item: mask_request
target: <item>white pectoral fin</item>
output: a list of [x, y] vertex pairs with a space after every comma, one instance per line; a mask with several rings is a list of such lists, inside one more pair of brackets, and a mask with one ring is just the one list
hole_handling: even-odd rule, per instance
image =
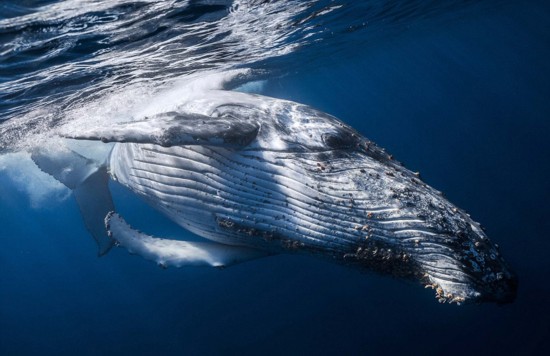
[[212, 242], [191, 242], [158, 238], [147, 235], [133, 229], [117, 213], [110, 212], [105, 219], [105, 224], [109, 235], [112, 239], [116, 240], [119, 245], [125, 247], [130, 253], [139, 255], [144, 258], [155, 262], [163, 267], [206, 266], [222, 267], [236, 264], [242, 262], [263, 257], [270, 255], [263, 251], [255, 249], [243, 247], [225, 245]]
[[31, 153], [31, 158], [42, 171], [50, 175], [72, 190], [80, 210], [86, 228], [92, 235], [98, 246], [98, 252], [100, 256], [106, 254], [113, 245], [113, 241], [108, 237], [103, 221], [106, 214], [115, 209], [108, 186], [109, 177], [105, 165], [85, 157], [79, 154], [65, 146], [60, 146], [53, 148], [37, 148]]
[[35, 164], [44, 172], [50, 175], [70, 189], [73, 190], [85, 181], [91, 175], [98, 170], [100, 164], [73, 151], [63, 144], [55, 147], [36, 147], [31, 153], [31, 157]]
[[172, 112], [168, 112], [138, 121], [114, 124], [108, 127], [102, 127], [86, 130], [81, 130], [74, 132], [63, 132], [62, 137], [85, 140], [99, 140], [103, 142], [121, 142], [144, 143], [160, 145], [165, 147], [183, 145], [203, 145], [233, 147], [242, 147], [251, 142], [256, 136], [260, 126], [253, 121], [204, 116], [205, 115]]

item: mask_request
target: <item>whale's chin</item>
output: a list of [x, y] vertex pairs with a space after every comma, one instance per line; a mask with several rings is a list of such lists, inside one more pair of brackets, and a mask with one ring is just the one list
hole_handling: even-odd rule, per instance
[[484, 303], [488, 302], [492, 303], [503, 304], [513, 303], [516, 298], [518, 283], [518, 277], [512, 274], [497, 273], [497, 279], [491, 282], [482, 282], [474, 280], [475, 276], [470, 276], [464, 272], [450, 271], [446, 277], [444, 269], [435, 276], [429, 273], [424, 273], [422, 279], [425, 284], [425, 287], [433, 289], [439, 302], [443, 303], [447, 302], [461, 304]]

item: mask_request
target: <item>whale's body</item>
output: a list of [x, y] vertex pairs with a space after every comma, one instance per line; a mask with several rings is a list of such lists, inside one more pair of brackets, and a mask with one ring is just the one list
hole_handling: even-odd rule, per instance
[[69, 135], [73, 138], [117, 142], [111, 152], [108, 165], [111, 176], [140, 196], [179, 225], [227, 249], [227, 256], [211, 248], [149, 237], [134, 231], [117, 215], [110, 214], [107, 219], [109, 234], [130, 250], [165, 265], [183, 265], [206, 261], [212, 265], [220, 265], [282, 252], [313, 254], [337, 262], [413, 280], [434, 288], [439, 300], [452, 302], [487, 301], [507, 302], [514, 298], [516, 282], [497, 249], [476, 222], [386, 153], [353, 129], [331, 116], [297, 103], [247, 94], [222, 91], [210, 91], [206, 99], [195, 100], [182, 111], [165, 113], [136, 122]]
[[[395, 191], [387, 190], [384, 181], [389, 171], [380, 171], [357, 133], [337, 120], [314, 110], [288, 102], [305, 123], [297, 123], [310, 147], [293, 142], [291, 135], [282, 141], [278, 130], [289, 125], [282, 116], [279, 122], [271, 122], [272, 115], [265, 115], [269, 120], [259, 122], [259, 130], [253, 142], [241, 148], [198, 145], [163, 147], [159, 145], [129, 143], [115, 144], [110, 159], [110, 171], [115, 179], [131, 189], [183, 227], [199, 235], [224, 244], [253, 246], [272, 250], [304, 248], [341, 258], [342, 252], [351, 253], [367, 238], [379, 219], [387, 218], [386, 224], [391, 224], [391, 217], [399, 208], [389, 200]], [[250, 109], [231, 105], [232, 120], [237, 120], [237, 112], [242, 109], [250, 114]], [[412, 225], [418, 218], [401, 218], [394, 225]], [[332, 125], [318, 126], [316, 121], [329, 121]], [[332, 148], [324, 145], [332, 140]], [[364, 227], [370, 221], [372, 229]], [[274, 136], [278, 137], [279, 142], [274, 142]], [[251, 119], [247, 115], [245, 123]]]

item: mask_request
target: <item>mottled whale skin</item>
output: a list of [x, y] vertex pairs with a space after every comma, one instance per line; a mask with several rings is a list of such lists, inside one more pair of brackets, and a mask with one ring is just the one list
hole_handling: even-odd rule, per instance
[[[266, 254], [289, 253], [313, 254], [342, 264], [416, 281], [435, 290], [439, 302], [511, 302], [515, 297], [517, 280], [504, 261], [496, 245], [489, 240], [478, 223], [386, 153], [352, 128], [332, 116], [298, 103], [249, 94], [212, 89], [205, 98], [192, 100], [183, 108], [103, 130], [98, 129], [65, 136], [80, 139], [116, 142], [110, 155], [108, 169], [113, 178], [133, 191], [182, 227], [215, 243], [235, 247], [237, 257], [211, 265], [222, 265], [240, 261], [241, 248]], [[168, 240], [157, 239], [135, 232], [116, 214], [110, 214], [107, 219], [109, 234], [130, 250], [170, 266], [170, 254], [175, 256], [177, 247]], [[183, 245], [185, 258], [172, 265], [188, 265], [189, 247]]]

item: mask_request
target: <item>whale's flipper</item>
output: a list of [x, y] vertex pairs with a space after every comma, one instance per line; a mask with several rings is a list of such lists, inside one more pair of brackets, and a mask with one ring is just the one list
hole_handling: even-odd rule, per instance
[[259, 129], [259, 124], [252, 120], [238, 120], [232, 117], [212, 117], [196, 114], [185, 114], [174, 112], [167, 112], [142, 120], [115, 124], [109, 127], [61, 133], [64, 137], [82, 140], [100, 140], [104, 142], [121, 142], [146, 143], [160, 145], [165, 147], [181, 145], [201, 145], [231, 147], [243, 147], [255, 139]]
[[98, 252], [100, 256], [106, 254], [114, 244], [107, 234], [104, 224], [104, 218], [109, 212], [114, 210], [114, 206], [108, 186], [108, 176], [106, 167], [75, 152], [63, 146], [55, 149], [37, 148], [31, 153], [31, 158], [42, 171], [49, 174], [73, 191], [87, 230], [91, 233], [98, 245]]
[[125, 247], [130, 253], [139, 255], [144, 258], [155, 262], [163, 267], [206, 266], [222, 267], [236, 264], [242, 262], [267, 256], [270, 254], [260, 250], [244, 247], [232, 246], [220, 244], [212, 242], [193, 242], [156, 238], [142, 233], [133, 229], [117, 214], [112, 212], [105, 219], [105, 225], [111, 237], [118, 242], [119, 245]]
[[64, 145], [52, 147], [37, 147], [31, 152], [31, 157], [35, 164], [44, 172], [50, 175], [70, 189], [73, 190], [77, 187], [98, 170], [101, 164], [93, 160], [87, 158], [75, 152]]

